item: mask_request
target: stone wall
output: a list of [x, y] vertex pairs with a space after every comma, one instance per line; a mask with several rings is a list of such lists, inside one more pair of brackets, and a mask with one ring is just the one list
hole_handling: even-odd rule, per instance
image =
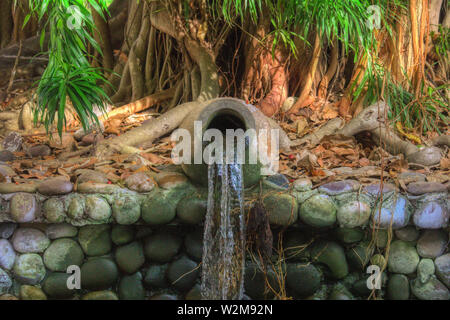
[[[123, 185], [110, 184], [106, 178], [95, 171], [85, 169], [74, 184], [61, 178], [53, 178], [37, 184], [0, 183], [0, 299], [199, 299], [202, 250], [202, 222], [206, 212], [207, 190], [192, 185], [180, 171], [163, 172], [150, 176], [144, 173], [137, 173], [127, 178]], [[393, 299], [450, 299], [450, 255], [448, 251], [449, 229], [448, 225], [450, 205], [447, 188], [442, 184], [425, 182], [425, 176], [414, 172], [402, 175], [407, 192], [401, 193], [390, 183], [363, 185], [353, 179], [333, 182], [314, 188], [307, 178], [290, 183], [283, 175], [269, 177], [259, 186], [246, 190], [246, 209], [250, 207], [260, 193], [270, 221], [274, 245], [272, 260], [262, 269], [257, 260], [247, 262], [245, 277], [245, 297], [251, 299], [268, 299], [290, 297], [297, 299], [367, 299], [372, 292], [367, 287], [367, 266], [379, 266], [382, 272], [381, 289], [375, 291], [376, 298]], [[71, 274], [65, 272], [72, 265], [79, 266], [81, 271], [81, 289], [68, 290], [67, 281]]]

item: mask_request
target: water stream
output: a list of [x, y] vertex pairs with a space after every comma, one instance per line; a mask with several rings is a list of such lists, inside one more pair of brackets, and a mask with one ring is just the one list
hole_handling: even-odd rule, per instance
[[208, 166], [208, 198], [207, 213], [205, 223], [201, 291], [203, 299], [214, 300], [225, 300], [242, 299], [243, 295], [244, 266], [245, 258], [245, 227], [243, 203], [243, 177], [241, 164], [213, 164]]

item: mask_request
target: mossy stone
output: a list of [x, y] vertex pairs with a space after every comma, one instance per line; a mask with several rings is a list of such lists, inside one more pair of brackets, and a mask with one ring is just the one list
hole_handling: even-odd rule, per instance
[[77, 242], [71, 239], [67, 238], [63, 238], [61, 239], [54, 240], [46, 250], [43, 256], [46, 267], [52, 271], [66, 271], [67, 267], [71, 265], [75, 265], [79, 266], [82, 264], [84, 257], [83, 251]]
[[342, 242], [346, 244], [350, 244], [358, 242], [362, 240], [364, 236], [364, 231], [360, 228], [344, 228], [340, 227], [335, 229], [334, 230], [334, 234], [337, 239]]
[[136, 196], [128, 195], [122, 195], [120, 196], [116, 196], [112, 204], [112, 210], [113, 216], [116, 222], [121, 225], [129, 225], [134, 223], [138, 221], [140, 217], [141, 211], [140, 203]]
[[408, 300], [410, 295], [410, 290], [409, 281], [407, 277], [405, 275], [401, 274], [392, 274], [389, 278], [387, 286], [387, 298], [390, 300]]
[[82, 297], [82, 300], [119, 300], [119, 299], [115, 293], [111, 291], [107, 290], [102, 290], [104, 291], [96, 291], [90, 292], [86, 294]]
[[203, 234], [202, 230], [196, 230], [187, 234], [184, 240], [184, 245], [186, 249], [187, 254], [195, 261], [199, 262], [202, 260], [203, 250]]
[[403, 274], [409, 274], [415, 272], [420, 259], [416, 249], [412, 243], [400, 240], [395, 240], [397, 241], [392, 242], [390, 248], [388, 260], [388, 268], [390, 272], [398, 273]]
[[92, 219], [96, 221], [107, 222], [111, 216], [111, 208], [106, 200], [102, 197], [94, 195], [88, 195], [85, 199], [85, 210], [88, 216]]
[[168, 284], [166, 278], [166, 273], [168, 266], [168, 264], [165, 264], [161, 265], [152, 265], [147, 269], [144, 280], [144, 285], [151, 289], [156, 287], [157, 288], [167, 288]]
[[47, 200], [46, 200], [43, 205], [43, 213], [47, 220], [52, 223], [61, 223], [65, 221], [66, 216], [64, 207], [64, 203], [58, 198], [51, 198]]
[[207, 201], [205, 195], [197, 193], [180, 200], [177, 206], [176, 213], [177, 211], [177, 217], [183, 222], [189, 224], [197, 225], [203, 221], [206, 215], [207, 207]]
[[263, 198], [263, 204], [269, 217], [269, 221], [271, 225], [280, 226], [288, 226], [296, 222], [298, 218], [298, 205], [296, 199], [290, 195], [285, 193], [279, 194], [270, 194]]
[[333, 201], [328, 195], [318, 194], [311, 197], [303, 203], [300, 207], [299, 215], [301, 220], [305, 223], [311, 226], [319, 228], [332, 226], [336, 221], [336, 207]]
[[35, 253], [30, 253], [28, 254], [23, 254], [17, 257], [13, 270], [16, 279], [20, 282], [25, 284], [34, 285], [39, 283], [45, 278], [46, 270], [43, 262], [41, 256]]
[[20, 296], [21, 300], [47, 300], [47, 298], [44, 292], [39, 288], [35, 286], [26, 285], [22, 285], [20, 288]]
[[358, 270], [363, 270], [365, 267], [369, 262], [371, 257], [372, 257], [374, 250], [373, 246], [371, 246], [369, 241], [363, 241], [352, 247], [348, 249], [346, 253], [349, 263], [355, 268], [360, 269]]
[[79, 231], [78, 238], [80, 244], [83, 250], [87, 255], [92, 256], [98, 256], [106, 254], [111, 251], [112, 245], [110, 235], [110, 226], [105, 224], [100, 225], [89, 225], [81, 227]]
[[75, 194], [70, 197], [68, 201], [67, 214], [69, 217], [75, 220], [79, 220], [83, 219], [85, 208], [85, 197], [79, 194]]
[[304, 261], [309, 259], [310, 255], [310, 248], [308, 239], [304, 235], [301, 231], [297, 230], [292, 230], [287, 232], [284, 236], [283, 243], [284, 251], [286, 258], [290, 261]]
[[272, 289], [278, 292], [280, 286], [278, 280], [278, 278], [272, 267], [268, 267], [265, 271], [263, 270], [257, 265], [253, 263], [248, 263], [245, 268], [244, 283], [245, 293], [253, 299], [257, 300], [270, 299], [274, 299], [274, 293], [267, 284], [267, 281]]

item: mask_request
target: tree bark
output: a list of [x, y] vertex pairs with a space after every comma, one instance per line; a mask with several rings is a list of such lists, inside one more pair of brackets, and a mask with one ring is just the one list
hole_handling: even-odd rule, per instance
[[0, 1], [0, 32], [1, 30], [0, 37], [0, 48], [4, 48], [5, 47], [10, 43], [11, 39], [11, 34], [13, 29], [12, 6], [12, 0], [4, 0]]

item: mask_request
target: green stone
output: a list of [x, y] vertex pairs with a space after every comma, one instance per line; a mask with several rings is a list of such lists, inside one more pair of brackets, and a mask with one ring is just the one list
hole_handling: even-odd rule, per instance
[[144, 249], [145, 256], [150, 262], [165, 263], [171, 261], [173, 257], [177, 254], [181, 246], [182, 242], [181, 238], [170, 232], [158, 232], [151, 236], [146, 239]]
[[92, 256], [98, 256], [106, 254], [110, 252], [112, 245], [110, 237], [110, 226], [105, 224], [101, 225], [89, 225], [81, 227], [79, 231], [78, 238], [80, 244], [83, 250], [87, 255]]
[[81, 195], [77, 194], [75, 194], [69, 198], [69, 202], [67, 211], [67, 215], [71, 218], [75, 220], [79, 220], [83, 219], [85, 208], [85, 197]]
[[21, 300], [47, 300], [47, 298], [44, 292], [39, 288], [34, 286], [26, 285], [22, 285], [20, 288], [20, 296]]
[[144, 279], [144, 283], [149, 289], [156, 288], [167, 288], [168, 284], [166, 280], [166, 272], [168, 267], [168, 263], [163, 265], [153, 265], [148, 268]]
[[185, 299], [186, 300], [202, 300], [201, 289], [200, 285], [196, 285], [186, 294]]
[[107, 201], [103, 198], [98, 196], [92, 195], [88, 195], [85, 199], [85, 210], [88, 216], [92, 219], [96, 221], [107, 222], [111, 215], [111, 209]]
[[66, 216], [63, 202], [60, 199], [56, 198], [51, 198], [47, 200], [46, 200], [43, 205], [43, 213], [47, 220], [52, 223], [61, 223], [65, 221]]
[[46, 274], [46, 270], [43, 262], [41, 256], [35, 253], [30, 253], [28, 254], [23, 254], [18, 257], [13, 268], [14, 275], [17, 280], [22, 283], [32, 285], [37, 284], [42, 281]]
[[[262, 270], [259, 266], [253, 263], [247, 263], [245, 270], [244, 279], [244, 283], [245, 293], [253, 299], [258, 300], [269, 299], [273, 299], [275, 295], [274, 293], [279, 291], [280, 287], [277, 275], [273, 269], [270, 265], [266, 270]], [[269, 282], [270, 286], [267, 285]]]
[[67, 283], [70, 276], [71, 278], [71, 274], [65, 273], [56, 272], [51, 274], [43, 281], [43, 289], [49, 297], [54, 298], [64, 299], [71, 298], [75, 294], [76, 290], [69, 289]]
[[140, 217], [141, 211], [140, 203], [136, 197], [131, 195], [122, 195], [120, 196], [116, 196], [112, 204], [112, 212], [115, 220], [118, 224], [123, 225], [129, 225], [134, 223], [138, 221]]
[[324, 264], [328, 267], [331, 272], [331, 276], [336, 279], [341, 279], [347, 276], [348, 272], [348, 266], [343, 248], [335, 242], [327, 241], [319, 241], [314, 243], [311, 249], [311, 258], [316, 262]]
[[186, 249], [187, 254], [194, 260], [198, 262], [202, 261], [203, 249], [203, 234], [202, 230], [196, 230], [187, 234], [184, 241], [184, 245]]
[[119, 283], [118, 290], [119, 298], [122, 300], [145, 300], [145, 290], [142, 284], [142, 275], [138, 272], [132, 275], [127, 275], [122, 277]]
[[197, 193], [182, 199], [178, 204], [176, 209], [177, 217], [184, 223], [190, 224], [197, 225], [203, 221], [206, 214], [207, 208], [207, 202], [203, 194]]
[[136, 232], [134, 227], [132, 226], [120, 225], [114, 225], [112, 228], [111, 234], [111, 238], [112, 242], [116, 245], [123, 245], [129, 243], [134, 240], [135, 234]]
[[337, 211], [337, 220], [340, 226], [346, 228], [353, 228], [363, 226], [367, 224], [370, 218], [371, 214], [371, 208], [369, 203], [367, 202], [355, 200], [351, 200], [346, 202], [341, 203]]
[[421, 300], [450, 300], [450, 293], [448, 289], [444, 284], [434, 277], [431, 277], [426, 283], [422, 283], [419, 278], [411, 281], [411, 290], [414, 296]]
[[119, 272], [117, 267], [114, 262], [108, 259], [104, 258], [95, 258], [89, 260], [82, 265], [81, 270], [81, 288], [91, 290], [103, 290], [108, 288], [112, 286], [117, 280], [119, 276]]
[[425, 283], [435, 274], [435, 266], [433, 260], [429, 259], [421, 259], [418, 265], [417, 270], [417, 275], [420, 282]]
[[332, 226], [336, 221], [336, 209], [335, 205], [330, 197], [326, 195], [318, 194], [311, 197], [303, 203], [300, 207], [299, 215], [301, 220], [305, 223], [311, 226], [320, 228]]
[[328, 300], [353, 300], [354, 298], [353, 296], [344, 285], [338, 283], [334, 285], [328, 297]]
[[282, 226], [288, 226], [296, 222], [298, 218], [298, 206], [297, 202], [295, 198], [288, 194], [282, 193], [280, 194], [276, 193], [274, 194], [269, 194], [263, 198], [263, 204], [269, 217], [269, 221], [271, 225]]
[[387, 286], [387, 298], [390, 300], [408, 300], [410, 295], [410, 289], [409, 282], [408, 278], [404, 275], [400, 274], [392, 274], [389, 278]]
[[365, 266], [369, 263], [371, 257], [372, 257], [374, 250], [369, 241], [363, 241], [352, 247], [347, 250], [347, 257], [350, 264], [354, 267], [360, 270], [364, 270]]
[[105, 291], [98, 291], [90, 292], [86, 294], [82, 297], [82, 300], [119, 300], [117, 296], [114, 292], [107, 290], [103, 290]]
[[411, 242], [408, 242], [400, 240], [396, 240], [391, 243], [388, 260], [388, 268], [390, 272], [398, 273], [403, 274], [409, 274], [415, 272], [419, 263], [420, 258], [414, 246]]
[[314, 294], [316, 290], [320, 288], [321, 275], [317, 269], [312, 264], [308, 263], [298, 263], [294, 264], [287, 264], [286, 282], [288, 287], [293, 291], [294, 295], [301, 297], [305, 297]]
[[172, 287], [178, 290], [185, 292], [191, 289], [195, 283], [200, 273], [200, 270], [197, 263], [184, 256], [170, 264], [167, 270], [167, 278]]
[[364, 236], [364, 231], [360, 228], [344, 228], [340, 227], [335, 229], [334, 230], [334, 234], [337, 239], [342, 242], [346, 244], [350, 244], [358, 242], [362, 240]]
[[301, 231], [297, 230], [292, 230], [287, 232], [284, 236], [283, 242], [283, 246], [286, 258], [290, 261], [304, 261], [310, 259], [310, 246], [308, 245], [309, 241], [305, 235]]
[[53, 271], [60, 271], [65, 272], [70, 265], [75, 265], [79, 266], [82, 264], [84, 257], [83, 251], [77, 242], [71, 239], [67, 238], [64, 238], [53, 241], [44, 253], [44, 263], [47, 268]]
[[132, 243], [119, 247], [116, 250], [115, 256], [116, 262], [120, 270], [128, 274], [132, 274], [138, 271], [140, 267], [144, 264], [145, 260], [142, 244], [139, 242], [132, 242]]

